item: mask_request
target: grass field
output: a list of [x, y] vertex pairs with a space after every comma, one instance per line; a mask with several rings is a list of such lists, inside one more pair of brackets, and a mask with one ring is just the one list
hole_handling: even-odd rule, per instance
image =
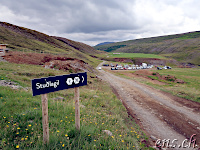
[[159, 72], [159, 74], [164, 75], [170, 75], [174, 76], [179, 79], [181, 79], [187, 83], [184, 84], [180, 84], [176, 83], [167, 84], [164, 86], [158, 86], [162, 89], [180, 97], [181, 97], [195, 101], [200, 102], [200, 68], [174, 68], [171, 70], [159, 70], [154, 72]]
[[[80, 94], [81, 128], [80, 132], [76, 132], [74, 118], [75, 120], [74, 95], [74, 90], [70, 89], [48, 94], [48, 100], [50, 139], [49, 145], [43, 145], [42, 124], [42, 119], [41, 96], [32, 96], [31, 89], [27, 92], [22, 89], [15, 90], [8, 87], [4, 87], [0, 86], [0, 117], [1, 115], [0, 124], [0, 149], [35, 149], [39, 150], [44, 149], [152, 149], [150, 148], [145, 148], [145, 144], [141, 141], [147, 140], [144, 134], [130, 117], [128, 117], [126, 110], [122, 104], [112, 92], [108, 84], [95, 78], [88, 78], [88, 85], [80, 88]], [[24, 87], [31, 87], [31, 79], [56, 75], [68, 74], [68, 72], [48, 69], [45, 69], [39, 66], [6, 63], [0, 62], [0, 80], [10, 80], [15, 82]], [[113, 135], [109, 136], [103, 132], [103, 130], [110, 130]], [[53, 99], [59, 96], [64, 97], [64, 100], [55, 100]], [[89, 73], [88, 76], [93, 75]]]
[[[198, 68], [174, 68], [166, 70], [155, 70], [147, 69], [155, 74], [158, 73], [161, 75], [166, 75], [164, 76], [170, 75], [174, 76], [178, 79], [180, 79], [184, 81], [185, 82], [184, 84], [176, 83], [164, 80], [160, 80], [155, 76], [150, 76], [143, 74], [141, 75], [144, 76], [152, 78], [149, 80], [148, 80], [145, 78], [132, 78], [127, 76], [126, 73], [135, 73], [138, 71], [129, 71], [111, 72], [114, 73], [116, 75], [126, 78], [132, 79], [148, 85], [152, 86], [156, 88], [167, 92], [179, 97], [185, 98], [191, 100], [198, 102], [200, 102], [200, 75], [200, 70], [199, 66]], [[161, 85], [153, 83], [152, 84], [151, 79], [157, 80], [158, 80], [161, 82], [165, 83], [165, 85]]]
[[167, 58], [158, 55], [152, 54], [137, 53], [123, 53], [117, 54], [109, 53], [108, 56], [112, 58], [156, 58], [161, 59], [165, 59]]

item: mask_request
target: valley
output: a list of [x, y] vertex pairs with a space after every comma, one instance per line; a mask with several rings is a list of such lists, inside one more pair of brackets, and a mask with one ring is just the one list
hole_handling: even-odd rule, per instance
[[[196, 150], [200, 145], [200, 124], [199, 120], [200, 108], [200, 85], [199, 51], [198, 46], [194, 47], [190, 45], [198, 45], [199, 36], [199, 32], [195, 32], [183, 34], [135, 40], [118, 43], [105, 43], [96, 47], [92, 47], [83, 43], [60, 37], [47, 35], [43, 33], [33, 30], [3, 22], [0, 22], [0, 41], [7, 46], [8, 50], [4, 56], [0, 57], [0, 112], [1, 116], [0, 123], [0, 149], [91, 149], [156, 149], [155, 144], [159, 144], [159, 140], [168, 139], [172, 140], [177, 139], [175, 148], [179, 149], [188, 144], [188, 142], [193, 135], [196, 140]], [[49, 119], [50, 141], [49, 145], [43, 145], [42, 140], [42, 111], [41, 96], [32, 97], [31, 80], [38, 78], [76, 73], [86, 71], [88, 75], [87, 86], [80, 88], [81, 131], [80, 132], [75, 129], [74, 122], [74, 90], [72, 89], [55, 92], [48, 94], [49, 98]], [[128, 65], [146, 63], [152, 65], [154, 68], [146, 69], [140, 68], [136, 70], [111, 70], [111, 67], [102, 66], [103, 63]], [[173, 69], [157, 70], [155, 66], [162, 67], [166, 65], [171, 66]], [[186, 141], [185, 145], [181, 145], [184, 140]]]

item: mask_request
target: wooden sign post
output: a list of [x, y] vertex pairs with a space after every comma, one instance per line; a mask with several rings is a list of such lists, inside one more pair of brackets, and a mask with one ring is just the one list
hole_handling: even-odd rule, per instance
[[84, 73], [71, 74], [67, 75], [57, 76], [45, 78], [35, 79], [32, 80], [32, 88], [33, 96], [40, 95], [42, 94], [41, 98], [42, 100], [42, 114], [43, 134], [43, 142], [44, 144], [48, 144], [49, 142], [49, 132], [48, 113], [48, 102], [47, 93], [66, 89], [70, 88], [74, 88], [75, 90], [74, 98], [75, 100], [75, 126], [77, 130], [80, 130], [80, 117], [79, 98], [79, 94], [80, 96], [79, 90], [79, 86], [82, 86], [87, 85], [87, 74], [86, 72]]
[[77, 130], [80, 130], [80, 114], [79, 99], [79, 87], [75, 87], [74, 90], [75, 88], [75, 126]]
[[48, 101], [47, 94], [43, 94], [41, 95], [42, 99], [41, 97], [42, 101], [42, 117], [43, 131], [43, 140], [44, 144], [50, 143], [49, 142], [49, 130], [48, 115]]

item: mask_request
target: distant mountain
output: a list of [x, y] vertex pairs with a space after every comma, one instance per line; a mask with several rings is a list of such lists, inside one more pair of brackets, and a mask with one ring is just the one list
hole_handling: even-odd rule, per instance
[[91, 60], [95, 58], [93, 58], [88, 55], [91, 55], [100, 53], [100, 51], [98, 51], [92, 47], [83, 43], [70, 40], [65, 38], [50, 36], [40, 32], [26, 28], [17, 26], [9, 23], [4, 22], [0, 22], [0, 44], [8, 44], [8, 48], [13, 51], [35, 52], [42, 52], [54, 54], [58, 54], [67, 55], [68, 57], [72, 57], [80, 59], [82, 59], [87, 62], [91, 62]]
[[105, 44], [111, 44], [115, 42], [102, 42], [104, 43], [100, 43], [95, 46], [107, 45]]
[[120, 42], [104, 45], [97, 46], [93, 47], [98, 50], [110, 52], [114, 52], [135, 53], [143, 53], [158, 54], [166, 57], [175, 59], [181, 62], [190, 63], [198, 65], [200, 65], [200, 31], [195, 31], [197, 32], [192, 32], [180, 34], [163, 36], [148, 38], [139, 39]]

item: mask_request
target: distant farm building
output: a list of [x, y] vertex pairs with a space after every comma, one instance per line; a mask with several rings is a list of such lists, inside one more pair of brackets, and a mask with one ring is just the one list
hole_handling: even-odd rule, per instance
[[7, 51], [8, 53], [8, 49], [6, 48], [7, 44], [0, 44], [0, 56], [4, 56]]

